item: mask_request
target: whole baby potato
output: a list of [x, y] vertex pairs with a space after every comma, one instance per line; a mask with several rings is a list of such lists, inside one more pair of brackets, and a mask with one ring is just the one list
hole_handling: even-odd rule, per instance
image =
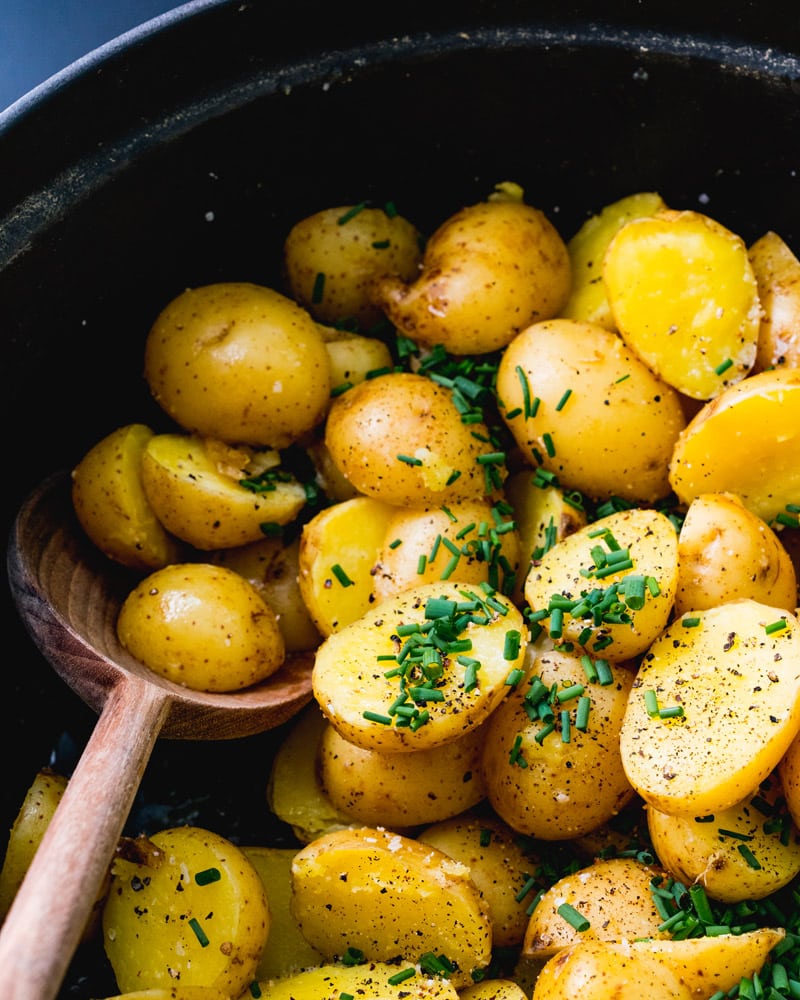
[[154, 322], [145, 342], [144, 375], [154, 399], [183, 429], [229, 443], [284, 448], [298, 440], [323, 419], [331, 387], [328, 355], [319, 327], [307, 311], [287, 297], [267, 287], [247, 282], [222, 282], [186, 290], [166, 305]]
[[[359, 492], [398, 506], [432, 506], [479, 498], [490, 492], [494, 483], [487, 484], [487, 474], [495, 473], [501, 482], [506, 470], [501, 457], [495, 465], [488, 428], [482, 423], [464, 423], [449, 390], [424, 375], [407, 372], [396, 372], [369, 379], [336, 398], [330, 409], [325, 432], [325, 441], [333, 461]], [[493, 461], [481, 464], [487, 457]]]
[[449, 218], [428, 238], [419, 275], [410, 283], [389, 275], [377, 283], [375, 299], [395, 326], [415, 342], [428, 347], [443, 345], [450, 354], [460, 355], [488, 353], [504, 347], [521, 330], [532, 323], [556, 316], [569, 294], [571, 276], [568, 250], [561, 236], [542, 211], [523, 202], [519, 191], [514, 190], [461, 209]]
[[146, 577], [127, 595], [118, 615], [117, 630], [120, 641], [129, 652], [153, 671], [173, 682], [197, 690], [215, 692], [235, 691], [259, 682], [274, 673], [284, 662], [285, 647], [275, 614], [249, 582], [233, 570], [205, 563], [171, 564]]
[[759, 371], [781, 366], [796, 368], [800, 366], [800, 260], [777, 233], [768, 231], [751, 245], [748, 252], [757, 283], [762, 313], [754, 371]]

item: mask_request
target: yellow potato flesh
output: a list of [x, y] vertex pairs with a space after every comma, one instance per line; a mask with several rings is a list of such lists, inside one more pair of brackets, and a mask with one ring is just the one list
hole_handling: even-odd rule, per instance
[[800, 496], [800, 369], [778, 369], [755, 374], [726, 390], [701, 409], [678, 438], [670, 461], [669, 474], [670, 483], [681, 503], [688, 504], [700, 494], [726, 492], [738, 494], [747, 507], [769, 524]]
[[[709, 815], [737, 804], [753, 792], [778, 763], [800, 727], [800, 625], [791, 613], [743, 599], [677, 619], [653, 644], [640, 665], [622, 725], [620, 745], [627, 776], [645, 801], [665, 813], [691, 817]], [[681, 709], [683, 714], [672, 717], [648, 714], [653, 707], [659, 710]], [[779, 621], [786, 626], [772, 633], [768, 627]]]
[[782, 366], [793, 368], [800, 367], [800, 261], [777, 233], [770, 231], [758, 239], [749, 249], [750, 260], [756, 278], [763, 315], [759, 332], [754, 372]]
[[450, 982], [437, 977], [429, 977], [417, 971], [414, 965], [403, 962], [395, 963], [371, 961], [363, 964], [351, 966], [338, 963], [324, 964], [289, 977], [260, 983], [263, 996], [272, 1000], [340, 1000], [348, 995], [369, 1000], [460, 1000], [460, 994]]
[[469, 986], [459, 992], [459, 1000], [528, 1000], [527, 995], [517, 983], [512, 980], [494, 979]]

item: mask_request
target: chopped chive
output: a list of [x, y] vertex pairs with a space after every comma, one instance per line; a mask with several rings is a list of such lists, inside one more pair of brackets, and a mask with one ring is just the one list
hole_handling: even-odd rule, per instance
[[188, 922], [202, 948], [208, 946], [209, 940], [199, 923], [195, 918], [191, 918]]
[[534, 415], [531, 405], [531, 391], [527, 376], [522, 367], [518, 365], [515, 369], [520, 382], [523, 396], [523, 411], [526, 419]]
[[389, 544], [389, 548], [394, 550], [402, 544], [402, 538], [396, 538]]
[[681, 620], [682, 627], [687, 628], [693, 628], [699, 626], [701, 621], [699, 617], [688, 617]]
[[678, 705], [676, 706], [670, 706], [665, 708], [659, 709], [658, 714], [659, 718], [664, 719], [682, 717], [684, 716], [684, 711], [683, 706]]
[[477, 461], [479, 464], [490, 465], [500, 465], [504, 463], [506, 459], [506, 455], [505, 452], [497, 451], [477, 456]]
[[335, 398], [343, 394], [353, 387], [353, 383], [349, 381], [344, 382], [331, 388], [330, 393], [331, 397]]
[[418, 558], [417, 565], [417, 574], [422, 576], [425, 572], [427, 563], [427, 558], [424, 554], [420, 554]]
[[560, 703], [580, 696], [584, 693], [585, 689], [583, 685], [578, 683], [574, 683], [556, 692], [556, 698]]
[[366, 710], [361, 714], [366, 720], [390, 726], [392, 725], [392, 719], [390, 716]]
[[395, 455], [398, 460], [410, 466], [420, 466], [423, 464], [421, 459], [415, 457], [402, 454]]
[[505, 634], [504, 649], [503, 655], [505, 660], [515, 660], [519, 655], [520, 649], [521, 633], [517, 630], [510, 630]]
[[554, 731], [555, 727], [554, 722], [550, 721], [537, 732], [534, 737], [537, 743], [541, 745], [547, 736]]
[[394, 974], [388, 978], [387, 982], [391, 985], [398, 985], [406, 981], [415, 975], [415, 969], [411, 967]]
[[386, 240], [372, 242], [371, 246], [375, 249], [385, 249], [390, 248], [391, 244], [390, 240], [386, 239]]
[[770, 635], [783, 630], [788, 627], [787, 619], [783, 618], [764, 626], [765, 634]]
[[590, 921], [568, 903], [562, 903], [557, 909], [558, 914], [570, 924], [574, 929], [580, 933], [584, 932], [590, 928]]
[[750, 868], [757, 870], [761, 870], [761, 865], [749, 847], [745, 844], [738, 844], [737, 848], [739, 852], [745, 860]]
[[338, 225], [344, 225], [366, 208], [367, 202], [362, 201], [349, 209], [337, 219]]
[[659, 715], [659, 709], [657, 695], [655, 691], [651, 689], [647, 689], [644, 693], [645, 708], [648, 716], [655, 717]]
[[311, 299], [312, 303], [319, 304], [323, 298], [326, 275], [322, 271], [316, 274], [313, 285]]
[[596, 659], [595, 664], [598, 675], [598, 679], [601, 686], [608, 686], [612, 684], [614, 679], [611, 668], [607, 660], [601, 659]]
[[331, 571], [341, 585], [345, 587], [351, 586], [355, 584], [349, 577], [341, 565], [338, 563], [331, 567]]
[[564, 709], [560, 711], [561, 734], [561, 743], [570, 743], [571, 739], [570, 724], [570, 713], [568, 709]]
[[221, 874], [218, 868], [212, 867], [199, 872], [195, 876], [196, 885], [203, 886], [219, 881], [221, 878]]
[[728, 358], [717, 366], [714, 370], [716, 375], [722, 375], [726, 371], [733, 366], [733, 359]]
[[723, 828], [718, 828], [717, 833], [723, 837], [728, 837], [744, 841], [748, 841], [752, 839], [752, 836], [748, 834], [744, 834], [731, 830]]
[[552, 458], [556, 455], [556, 451], [552, 436], [549, 432], [545, 432], [542, 437], [542, 440], [548, 457]]
[[507, 686], [515, 686], [524, 678], [524, 671], [518, 668], [515, 668], [508, 674], [504, 683]]
[[585, 695], [579, 698], [576, 714], [576, 720], [575, 725], [578, 730], [585, 733], [588, 727], [588, 723], [591, 705], [591, 699]]
[[256, 1000], [260, 1000], [262, 993], [259, 982], [255, 980], [250, 983], [249, 988], [250, 995]]
[[561, 411], [570, 397], [572, 393], [572, 389], [567, 389], [563, 394], [561, 398], [555, 407], [556, 411]]

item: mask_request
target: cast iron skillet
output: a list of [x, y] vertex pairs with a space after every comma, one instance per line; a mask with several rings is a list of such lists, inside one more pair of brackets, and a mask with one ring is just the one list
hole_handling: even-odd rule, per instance
[[[8, 532], [18, 505], [40, 478], [73, 465], [91, 443], [121, 423], [138, 420], [164, 427], [139, 374], [144, 337], [159, 308], [186, 286], [219, 280], [252, 280], [280, 288], [280, 249], [285, 232], [301, 216], [334, 204], [391, 200], [426, 232], [463, 204], [484, 198], [498, 180], [516, 180], [568, 238], [591, 211], [634, 190], [658, 190], [672, 207], [703, 209], [750, 241], [772, 228], [800, 253], [800, 13], [775, 0], [708, 5], [641, 0], [632, 3], [464, 0], [456, 5], [409, 0], [397, 9], [372, 4], [358, 14], [321, 0], [267, 3], [262, 0], [196, 0], [136, 29], [69, 68], [0, 115], [0, 301], [2, 305], [4, 438], [3, 527]], [[131, 833], [188, 820], [244, 842], [290, 841], [290, 833], [267, 813], [263, 788], [280, 730], [260, 736], [218, 745], [166, 740], [158, 743], [131, 821]], [[37, 653], [6, 595], [2, 608], [6, 650], [6, 738], [14, 747], [4, 778], [0, 822], [8, 829], [37, 768], [52, 760], [67, 771], [96, 720]], [[100, 954], [78, 955], [62, 996], [85, 998], [116, 992]]]

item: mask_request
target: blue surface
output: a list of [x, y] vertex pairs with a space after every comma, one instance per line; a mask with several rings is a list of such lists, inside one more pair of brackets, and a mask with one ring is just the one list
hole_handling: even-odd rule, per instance
[[61, 0], [0, 0], [0, 110], [4, 109], [26, 93], [77, 59], [114, 38], [154, 17], [180, 5], [176, 0]]

